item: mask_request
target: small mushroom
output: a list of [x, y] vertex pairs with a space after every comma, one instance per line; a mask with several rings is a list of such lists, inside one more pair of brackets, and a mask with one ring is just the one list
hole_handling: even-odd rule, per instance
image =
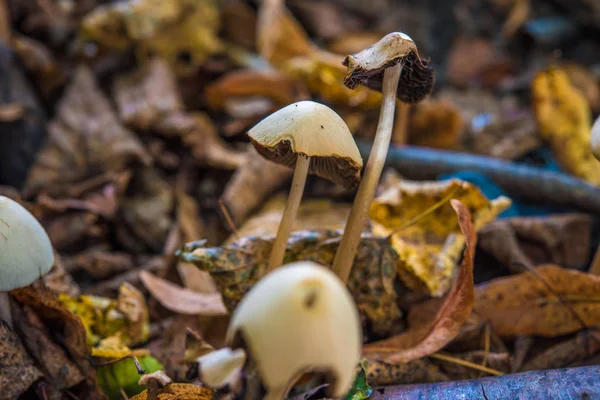
[[346, 86], [353, 89], [362, 84], [376, 90], [382, 91], [382, 104], [376, 134], [368, 162], [341, 240], [335, 256], [332, 268], [342, 281], [347, 281], [358, 246], [370, 204], [374, 197], [375, 191], [383, 169], [393, 130], [396, 98], [407, 103], [418, 103], [431, 91], [434, 80], [434, 73], [427, 60], [421, 59], [414, 41], [406, 33], [394, 32], [387, 35], [374, 45], [355, 55], [346, 57], [343, 64], [348, 67], [348, 73], [344, 80]]
[[31, 213], [17, 202], [4, 196], [0, 196], [0, 318], [12, 327], [12, 319], [9, 300], [9, 291], [29, 285], [49, 271], [54, 263], [54, 257], [52, 245], [44, 229]]
[[343, 396], [351, 386], [360, 358], [362, 334], [357, 308], [350, 293], [344, 284], [328, 269], [312, 262], [297, 262], [286, 265], [264, 277], [247, 293], [232, 315], [226, 338], [227, 344], [233, 349], [244, 348], [256, 367], [261, 381], [267, 392], [266, 399], [282, 399], [297, 379], [307, 372], [322, 374], [328, 380], [330, 395], [336, 398]]
[[291, 189], [272, 249], [268, 265], [268, 272], [282, 265], [288, 239], [294, 222], [303, 192], [307, 174], [311, 173], [330, 180], [349, 189], [355, 188], [358, 184], [363, 163], [358, 149], [352, 135], [343, 119], [330, 108], [322, 104], [310, 101], [301, 101], [282, 108], [261, 121], [247, 133], [257, 151], [266, 159], [295, 168]]

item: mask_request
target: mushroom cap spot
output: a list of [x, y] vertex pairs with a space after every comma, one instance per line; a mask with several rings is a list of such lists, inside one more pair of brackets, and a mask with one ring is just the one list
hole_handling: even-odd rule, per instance
[[262, 120], [249, 131], [248, 135], [257, 151], [264, 157], [270, 160], [293, 168], [298, 155], [311, 157], [309, 173], [314, 174], [350, 189], [356, 187], [360, 179], [360, 174], [363, 164], [362, 158], [351, 133], [343, 119], [329, 107], [313, 101], [301, 101], [289, 105], [279, 110]]
[[361, 84], [378, 91], [382, 91], [383, 76], [386, 69], [399, 63], [403, 65], [396, 96], [402, 101], [408, 103], [415, 103], [421, 100], [432, 91], [434, 80], [434, 71], [429, 64], [428, 60], [420, 58], [416, 44], [409, 36], [401, 32], [394, 32], [385, 36], [378, 42], [366, 49], [354, 55], [347, 56], [343, 63], [348, 69], [348, 73], [344, 79], [344, 83], [349, 89], [354, 89]]
[[0, 196], [0, 291], [4, 292], [27, 286], [48, 272], [54, 264], [54, 255], [52, 246], [49, 238], [43, 227], [31, 213], [17, 202], [4, 196]]
[[362, 334], [358, 311], [351, 295], [346, 287], [332, 271], [312, 262], [296, 262], [284, 266], [266, 275], [248, 292], [232, 315], [227, 334], [227, 342], [230, 346], [237, 333], [241, 331], [250, 357], [255, 361], [265, 387], [270, 390], [286, 388], [304, 371], [327, 372], [332, 379], [331, 388], [333, 397], [341, 397], [349, 388], [352, 383], [360, 357]]

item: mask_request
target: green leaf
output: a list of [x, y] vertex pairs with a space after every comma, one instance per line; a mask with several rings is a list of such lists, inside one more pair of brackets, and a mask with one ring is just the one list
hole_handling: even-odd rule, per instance
[[361, 366], [360, 370], [356, 376], [355, 381], [351, 389], [346, 396], [344, 400], [363, 400], [369, 398], [372, 392], [372, 388], [370, 386], [367, 381], [366, 372], [366, 364], [364, 358], [359, 365]]
[[[102, 366], [96, 369], [96, 373], [99, 385], [105, 394], [112, 400], [121, 400], [122, 396], [120, 390], [121, 387], [125, 392], [130, 397], [143, 391], [144, 387], [139, 386], [138, 382], [141, 376], [138, 372], [132, 359], [128, 358], [113, 364]], [[164, 368], [160, 362], [151, 356], [145, 356], [138, 359], [139, 363], [146, 373], [151, 373]]]

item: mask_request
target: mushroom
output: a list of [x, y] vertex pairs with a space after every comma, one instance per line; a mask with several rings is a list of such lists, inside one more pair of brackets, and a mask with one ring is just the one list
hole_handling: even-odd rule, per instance
[[334, 259], [332, 268], [342, 281], [347, 281], [360, 239], [363, 227], [385, 162], [394, 124], [394, 117], [396, 97], [403, 102], [411, 104], [421, 101], [432, 89], [434, 78], [433, 71], [427, 60], [421, 59], [414, 41], [406, 33], [394, 32], [387, 35], [374, 45], [355, 55], [346, 57], [343, 64], [349, 68], [343, 83], [352, 90], [360, 84], [382, 92], [382, 104], [376, 134], [370, 155], [347, 222], [344, 233]]
[[336, 398], [343, 396], [351, 387], [360, 358], [362, 334], [358, 311], [350, 293], [344, 284], [328, 269], [312, 262], [305, 261], [288, 264], [266, 275], [246, 294], [232, 315], [226, 337], [226, 344], [235, 350], [243, 347], [256, 368], [267, 393], [265, 399], [283, 399], [296, 380], [307, 372], [322, 374], [328, 380], [330, 395]]
[[12, 290], [30, 285], [37, 279], [47, 273], [54, 264], [54, 257], [52, 245], [44, 229], [31, 213], [17, 202], [4, 196], [0, 196], [0, 318], [12, 327], [12, 319], [8, 292]]
[[310, 101], [301, 101], [289, 105], [277, 111], [261, 121], [249, 131], [248, 135], [257, 151], [267, 159], [291, 167], [295, 167], [291, 189], [271, 252], [267, 271], [271, 271], [282, 265], [288, 239], [294, 223], [308, 172], [327, 179], [348, 189], [354, 189], [358, 184], [363, 163], [358, 149], [352, 135], [343, 119], [330, 108], [322, 104]]

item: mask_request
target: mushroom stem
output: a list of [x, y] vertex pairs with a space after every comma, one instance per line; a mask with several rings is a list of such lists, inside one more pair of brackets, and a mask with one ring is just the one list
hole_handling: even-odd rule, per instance
[[294, 222], [296, 218], [299, 205], [302, 197], [310, 163], [310, 158], [302, 155], [298, 155], [297, 159], [290, 193], [286, 205], [270, 255], [267, 273], [281, 266], [283, 262], [288, 239], [293, 227]]
[[367, 165], [357, 193], [339, 246], [334, 259], [332, 269], [343, 282], [347, 282], [356, 253], [370, 205], [373, 200], [376, 188], [383, 169], [393, 130], [397, 88], [402, 67], [400, 63], [385, 70], [382, 91], [382, 105], [375, 138]]
[[8, 326], [12, 329], [13, 327], [13, 323], [10, 305], [9, 292], [0, 292], [0, 319], [6, 322]]

